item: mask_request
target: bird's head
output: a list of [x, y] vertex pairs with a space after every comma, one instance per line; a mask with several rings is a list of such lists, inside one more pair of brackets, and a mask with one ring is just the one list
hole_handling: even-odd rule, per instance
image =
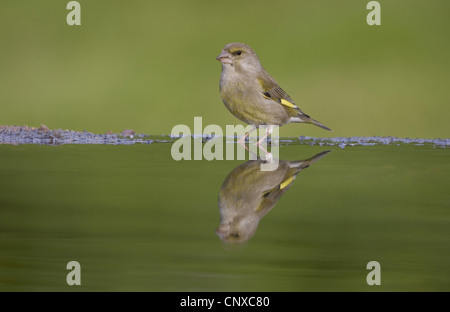
[[238, 70], [253, 71], [258, 71], [262, 68], [258, 57], [254, 50], [247, 45], [242, 43], [230, 43], [225, 45], [220, 55], [216, 59], [222, 63], [224, 67], [231, 66], [235, 67], [237, 71]]

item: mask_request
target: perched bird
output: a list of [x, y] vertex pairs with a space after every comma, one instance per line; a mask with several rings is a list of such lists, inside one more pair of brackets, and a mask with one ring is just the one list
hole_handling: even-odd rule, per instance
[[[262, 125], [276, 125], [280, 126], [289, 123], [308, 123], [313, 124], [327, 130], [332, 130], [321, 123], [313, 119], [301, 111], [291, 98], [265, 70], [262, 66], [257, 55], [252, 48], [245, 44], [241, 43], [230, 43], [225, 46], [220, 54], [216, 59], [222, 63], [222, 69], [220, 83], [220, 94], [225, 105], [230, 112], [242, 121], [254, 127], [252, 131]], [[249, 133], [247, 133], [243, 140], [247, 137]]]
[[331, 151], [327, 150], [316, 155], [306, 160], [300, 161], [280, 161], [277, 169], [273, 171], [261, 171], [260, 167], [263, 160], [251, 160], [244, 163], [232, 170], [228, 175], [222, 185], [218, 198], [218, 202], [220, 217], [220, 225], [216, 231], [221, 240], [226, 243], [243, 243], [249, 240], [255, 233], [260, 221], [276, 204], [281, 197], [292, 185], [299, 172], [319, 160]]

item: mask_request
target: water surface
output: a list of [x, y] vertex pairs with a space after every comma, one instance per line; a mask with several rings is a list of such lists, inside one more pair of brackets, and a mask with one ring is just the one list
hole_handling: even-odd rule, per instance
[[[450, 178], [450, 150], [428, 146], [401, 145], [338, 147], [298, 173], [297, 178], [284, 184], [283, 191], [259, 219], [250, 238], [240, 243], [224, 243], [216, 233], [221, 222], [218, 202], [222, 187], [228, 175], [246, 161], [174, 161], [170, 156], [170, 143], [125, 146], [83, 145], [44, 146], [34, 145], [0, 145], [0, 291], [351, 291], [450, 291], [450, 195], [448, 191]], [[317, 146], [292, 145], [280, 147], [281, 160], [292, 161], [306, 160], [331, 148]], [[81, 264], [81, 287], [69, 287], [66, 282], [66, 264], [73, 259]], [[381, 264], [381, 286], [367, 286], [367, 263], [373, 260]], [[237, 193], [255, 183], [250, 174], [233, 182]], [[240, 195], [231, 194], [237, 202]]]

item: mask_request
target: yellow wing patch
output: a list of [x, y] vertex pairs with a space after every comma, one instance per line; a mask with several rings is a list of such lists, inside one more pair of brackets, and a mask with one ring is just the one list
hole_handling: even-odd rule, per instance
[[296, 108], [296, 105], [284, 99], [281, 99], [281, 104], [291, 108]]
[[280, 184], [280, 190], [283, 189], [288, 186], [288, 185], [292, 183], [292, 182], [295, 178], [295, 176], [291, 176]]

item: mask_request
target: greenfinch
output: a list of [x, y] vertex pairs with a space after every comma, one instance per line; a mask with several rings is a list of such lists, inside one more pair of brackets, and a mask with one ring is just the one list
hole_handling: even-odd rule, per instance
[[255, 233], [261, 219], [273, 208], [284, 193], [292, 186], [295, 179], [300, 171], [308, 167], [319, 160], [331, 151], [327, 150], [316, 155], [306, 160], [298, 161], [280, 161], [277, 169], [273, 171], [261, 171], [261, 165], [264, 161], [260, 159], [247, 161], [234, 169], [228, 174], [222, 185], [218, 198], [218, 202], [220, 217], [220, 225], [215, 232], [224, 243], [243, 243], [249, 240]]
[[257, 55], [252, 48], [245, 44], [241, 43], [230, 43], [225, 45], [221, 53], [216, 59], [222, 63], [222, 68], [220, 82], [220, 94], [224, 104], [231, 113], [243, 122], [253, 126], [253, 130], [262, 125], [274, 125], [281, 126], [288, 123], [306, 123], [313, 124], [327, 130], [331, 129], [302, 112], [292, 99], [265, 70], [262, 66]]

